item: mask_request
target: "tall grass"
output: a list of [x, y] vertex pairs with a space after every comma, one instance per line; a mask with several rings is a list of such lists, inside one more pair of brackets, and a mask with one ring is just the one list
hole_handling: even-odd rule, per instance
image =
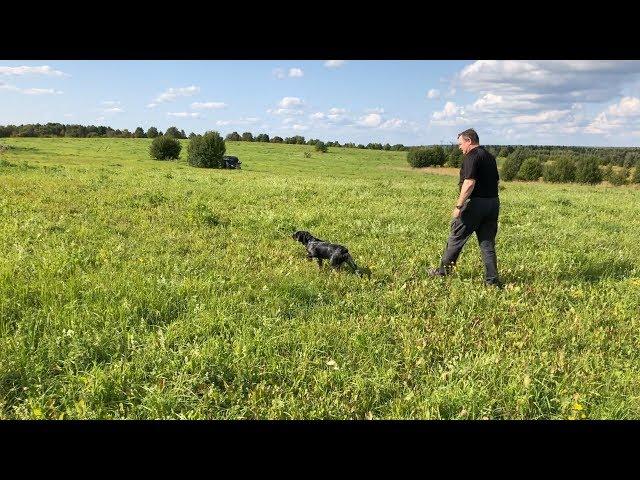
[[[243, 170], [199, 170], [180, 162], [155, 162], [149, 158], [147, 139], [11, 139], [0, 168], [0, 418], [474, 418], [640, 418], [640, 344], [638, 316], [640, 309], [640, 221], [636, 215], [640, 190], [630, 187], [506, 183], [500, 192], [502, 205], [497, 248], [500, 272], [508, 287], [502, 291], [485, 289], [478, 243], [471, 238], [452, 278], [427, 279], [426, 268], [437, 263], [445, 244], [451, 209], [457, 196], [457, 178], [408, 170], [405, 153], [333, 148], [324, 155], [307, 146], [227, 142], [227, 153], [241, 158]], [[296, 229], [307, 229], [318, 237], [347, 245], [357, 263], [372, 269], [371, 278], [333, 272], [306, 261], [302, 246], [289, 238]]]

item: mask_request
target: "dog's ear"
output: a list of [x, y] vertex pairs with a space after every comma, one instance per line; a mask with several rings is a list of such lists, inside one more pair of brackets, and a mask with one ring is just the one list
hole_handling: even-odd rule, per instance
[[292, 234], [292, 238], [299, 241], [302, 232], [298, 231], [297, 231]]

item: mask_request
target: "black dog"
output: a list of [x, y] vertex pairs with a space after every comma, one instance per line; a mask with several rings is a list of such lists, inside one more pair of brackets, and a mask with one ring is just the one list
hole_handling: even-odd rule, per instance
[[318, 267], [322, 266], [323, 259], [329, 260], [332, 268], [339, 269], [343, 263], [347, 263], [352, 270], [360, 276], [363, 272], [356, 264], [346, 247], [336, 244], [332, 244], [323, 240], [313, 237], [308, 231], [296, 231], [292, 236], [292, 238], [302, 243], [306, 247], [307, 253], [307, 259], [311, 260], [315, 258], [318, 263]]

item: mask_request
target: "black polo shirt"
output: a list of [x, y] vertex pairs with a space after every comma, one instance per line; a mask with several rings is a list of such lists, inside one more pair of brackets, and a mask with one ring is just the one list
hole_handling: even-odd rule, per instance
[[461, 189], [462, 184], [465, 179], [475, 179], [476, 181], [474, 188], [469, 197], [476, 197], [491, 198], [498, 197], [498, 183], [499, 177], [497, 165], [495, 157], [485, 150], [482, 146], [478, 146], [465, 155], [460, 171], [460, 175], [459, 188]]

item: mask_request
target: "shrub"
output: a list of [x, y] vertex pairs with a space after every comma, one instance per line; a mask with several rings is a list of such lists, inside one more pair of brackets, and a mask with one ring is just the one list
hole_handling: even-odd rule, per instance
[[315, 150], [320, 152], [322, 153], [326, 153], [328, 149], [327, 145], [323, 142], [321, 141], [317, 141], [315, 145]]
[[549, 182], [556, 183], [562, 182], [567, 183], [575, 181], [575, 172], [576, 168], [573, 159], [566, 157], [561, 157], [551, 163], [544, 166], [543, 175], [544, 180]]
[[636, 162], [633, 175], [631, 181], [632, 183], [636, 183], [636, 184], [640, 183], [640, 160]]
[[244, 132], [241, 137], [241, 140], [244, 141], [249, 142], [253, 142], [254, 140], [253, 136], [251, 132]]
[[283, 141], [282, 137], [276, 136], [275, 136], [271, 138], [270, 142], [273, 143], [283, 143]]
[[187, 160], [189, 164], [196, 167], [211, 168], [225, 168], [223, 157], [226, 150], [225, 142], [218, 132], [214, 131], [207, 131], [204, 135], [195, 137], [189, 142], [188, 149], [188, 156]]
[[531, 157], [524, 160], [518, 171], [517, 176], [518, 179], [526, 181], [537, 181], [542, 175], [542, 165], [538, 158]]
[[579, 160], [576, 166], [575, 181], [579, 183], [590, 184], [596, 184], [601, 182], [603, 178], [603, 175], [599, 167], [597, 158], [592, 157], [586, 157]]
[[152, 142], [150, 148], [150, 154], [152, 158], [159, 160], [178, 159], [182, 148], [181, 144], [175, 138], [168, 136], [157, 136]]
[[626, 167], [622, 167], [617, 173], [613, 173], [610, 177], [609, 180], [613, 185], [618, 186], [624, 185], [628, 183], [628, 177], [629, 171]]
[[171, 126], [166, 130], [165, 135], [166, 136], [171, 136], [174, 138], [179, 139], [186, 138], [186, 137], [182, 131], [178, 130], [176, 126]]
[[509, 156], [504, 159], [500, 173], [500, 179], [506, 181], [510, 181], [514, 180], [517, 176], [523, 161], [515, 156]]
[[407, 161], [412, 167], [417, 168], [431, 166], [443, 166], [446, 160], [443, 148], [439, 145], [434, 147], [422, 148], [416, 148], [410, 149], [407, 155]]
[[241, 141], [241, 138], [238, 132], [234, 131], [226, 136], [226, 140], [229, 141]]

